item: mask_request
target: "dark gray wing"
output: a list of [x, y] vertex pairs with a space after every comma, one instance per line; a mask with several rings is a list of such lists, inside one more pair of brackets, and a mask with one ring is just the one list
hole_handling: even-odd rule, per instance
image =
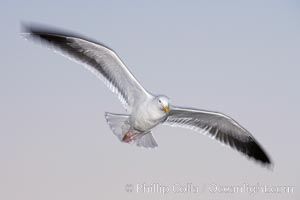
[[143, 98], [147, 98], [149, 94], [139, 83], [114, 51], [102, 44], [91, 41], [82, 37], [70, 34], [66, 34], [56, 30], [37, 26], [24, 26], [25, 33], [22, 35], [28, 39], [37, 39], [49, 45], [47, 46], [53, 47], [55, 51], [60, 53], [72, 59], [81, 63], [99, 78], [101, 78], [112, 91], [117, 94], [123, 105], [129, 112], [136, 102], [142, 101]]
[[268, 156], [262, 148], [250, 133], [244, 128], [231, 118], [221, 113], [202, 110], [191, 109], [187, 108], [171, 107], [168, 115], [164, 123], [175, 127], [179, 127], [188, 128], [202, 133], [206, 133], [213, 138], [218, 140], [223, 143], [229, 145], [234, 148], [248, 156], [257, 160], [264, 164], [269, 165], [272, 163]]

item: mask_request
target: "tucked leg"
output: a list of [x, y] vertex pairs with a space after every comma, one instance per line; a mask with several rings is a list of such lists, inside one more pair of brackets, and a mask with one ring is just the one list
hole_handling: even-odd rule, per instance
[[127, 143], [131, 141], [135, 136], [137, 136], [138, 133], [133, 133], [129, 131], [123, 136], [122, 141]]

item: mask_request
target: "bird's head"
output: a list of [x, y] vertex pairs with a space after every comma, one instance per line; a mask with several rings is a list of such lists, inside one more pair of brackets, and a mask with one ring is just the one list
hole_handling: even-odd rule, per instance
[[169, 98], [165, 96], [161, 95], [160, 95], [156, 97], [155, 100], [160, 109], [166, 113], [170, 112], [169, 111]]

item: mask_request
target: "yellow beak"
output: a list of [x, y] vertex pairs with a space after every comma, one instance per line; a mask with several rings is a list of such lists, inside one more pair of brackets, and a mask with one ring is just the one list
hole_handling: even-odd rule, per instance
[[163, 109], [165, 113], [168, 113], [169, 109], [169, 107], [168, 106], [164, 106]]

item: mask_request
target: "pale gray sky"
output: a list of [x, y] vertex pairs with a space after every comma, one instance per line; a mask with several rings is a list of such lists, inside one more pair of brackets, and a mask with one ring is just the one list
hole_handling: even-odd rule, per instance
[[[178, 3], [171, 1], [156, 2], [126, 1], [58, 1], [4, 1], [0, 3], [1, 38], [0, 97], [0, 199], [10, 200], [97, 199], [278, 199], [299, 199], [299, 134], [300, 94], [299, 90], [300, 42], [300, 4], [296, 1], [205, 1], [193, 1]], [[104, 119], [104, 111], [123, 113], [123, 109], [117, 98], [107, 89], [103, 83], [82, 67], [40, 46], [22, 39], [19, 35], [21, 21], [36, 22], [76, 32], [104, 43], [116, 50], [122, 59], [138, 79], [149, 91], [169, 96], [173, 104], [198, 108], [221, 111], [233, 117], [249, 130], [267, 151], [275, 163], [275, 169], [271, 171], [206, 137], [188, 130], [162, 126], [153, 131], [159, 146], [158, 150], [147, 150], [120, 143], [112, 133]], [[272, 186], [293, 186], [294, 192], [281, 194], [237, 192], [232, 194], [212, 193], [212, 184], [223, 186], [263, 185]], [[171, 189], [174, 184], [186, 185], [190, 183], [201, 190], [197, 193], [178, 194], [172, 191], [164, 195], [158, 192], [146, 193], [136, 191], [136, 184], [149, 184], [158, 183]], [[133, 192], [125, 192], [125, 184], [133, 184]]]

